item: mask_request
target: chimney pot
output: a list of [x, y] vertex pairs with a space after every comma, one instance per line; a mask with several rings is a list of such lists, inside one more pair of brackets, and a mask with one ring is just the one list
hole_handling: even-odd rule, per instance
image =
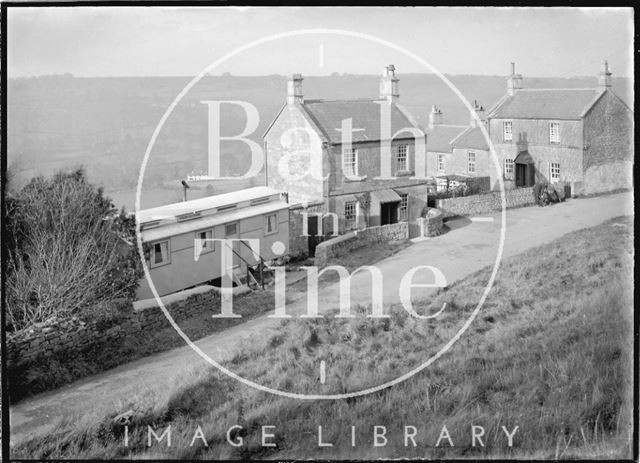
[[399, 97], [398, 84], [399, 79], [395, 75], [395, 67], [392, 63], [384, 68], [383, 74], [380, 81], [379, 92], [379, 97], [388, 101], [391, 102], [397, 101]]

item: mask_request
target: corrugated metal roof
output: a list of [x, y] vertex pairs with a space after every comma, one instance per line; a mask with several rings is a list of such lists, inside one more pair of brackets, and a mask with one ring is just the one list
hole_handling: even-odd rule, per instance
[[288, 209], [288, 204], [283, 201], [274, 201], [257, 206], [245, 207], [205, 216], [185, 222], [172, 223], [141, 231], [141, 237], [144, 242], [150, 242], [169, 237], [205, 229], [218, 225], [234, 222], [246, 218], [261, 215], [284, 209]]
[[454, 148], [475, 149], [489, 151], [489, 146], [480, 128], [481, 127], [468, 127], [453, 140], [452, 145]]
[[451, 152], [451, 141], [465, 130], [467, 126], [449, 125], [435, 125], [433, 128], [427, 129], [427, 152]]
[[218, 195], [210, 196], [193, 200], [176, 203], [138, 211], [138, 216], [141, 223], [157, 220], [168, 219], [181, 215], [195, 213], [199, 211], [217, 208], [235, 204], [243, 201], [252, 200], [278, 194], [280, 193], [272, 188], [261, 186], [236, 191]]
[[593, 89], [521, 89], [511, 96], [507, 96], [490, 112], [489, 117], [495, 118], [518, 119], [580, 119], [605, 91], [595, 88]]
[[[331, 143], [341, 143], [341, 129], [343, 120], [352, 118], [352, 142], [381, 141], [381, 104], [386, 104], [385, 100], [360, 99], [362, 100], [308, 100], [304, 102], [304, 108]], [[391, 135], [403, 129], [421, 129], [408, 118], [396, 104], [392, 103], [390, 107]], [[406, 131], [395, 138], [413, 138], [413, 133]]]
[[402, 201], [401, 200], [400, 196], [394, 191], [390, 189], [381, 190], [373, 191], [370, 194], [372, 198], [379, 203], [396, 202]]

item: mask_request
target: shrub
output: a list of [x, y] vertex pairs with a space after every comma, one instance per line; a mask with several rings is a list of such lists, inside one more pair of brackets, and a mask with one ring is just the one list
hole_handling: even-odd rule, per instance
[[83, 169], [68, 173], [59, 172], [51, 178], [35, 177], [17, 193], [8, 198], [4, 216], [7, 226], [7, 317], [9, 330], [19, 330], [55, 317], [60, 318], [75, 315], [91, 306], [109, 302], [121, 298], [131, 298], [135, 293], [142, 271], [135, 245], [135, 218], [126, 214], [124, 210], [118, 212], [102, 190], [87, 182]]

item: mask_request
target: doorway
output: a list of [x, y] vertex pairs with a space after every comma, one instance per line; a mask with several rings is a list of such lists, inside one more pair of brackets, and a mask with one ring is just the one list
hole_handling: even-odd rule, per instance
[[387, 202], [380, 204], [381, 210], [381, 225], [394, 224], [398, 222], [398, 212], [399, 202]]
[[535, 175], [534, 166], [531, 164], [515, 164], [516, 175], [515, 178], [516, 187], [528, 187], [532, 186], [535, 182]]
[[314, 257], [316, 248], [318, 244], [324, 240], [324, 236], [318, 236], [318, 229], [319, 217], [316, 215], [309, 215], [307, 218], [307, 233], [309, 236], [307, 237], [308, 245], [308, 254], [310, 257]]

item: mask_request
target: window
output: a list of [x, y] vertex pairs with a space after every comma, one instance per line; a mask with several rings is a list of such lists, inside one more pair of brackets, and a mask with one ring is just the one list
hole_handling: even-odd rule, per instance
[[408, 145], [402, 144], [403, 145], [398, 145], [397, 150], [397, 155], [396, 159], [397, 163], [397, 171], [408, 171]]
[[399, 209], [399, 220], [402, 221], [406, 221], [408, 218], [408, 194], [400, 194], [401, 202], [400, 200]]
[[157, 242], [152, 245], [151, 264], [152, 268], [170, 263], [169, 240], [165, 241]]
[[445, 172], [445, 155], [440, 154], [440, 155], [437, 156], [437, 168], [438, 172], [443, 173]]
[[475, 173], [476, 171], [476, 153], [472, 151], [468, 151], [468, 172], [471, 173]]
[[197, 260], [201, 254], [213, 251], [214, 249], [214, 243], [212, 240], [212, 230], [203, 230], [195, 233], [194, 259]]
[[343, 159], [344, 171], [346, 176], [358, 176], [358, 153], [357, 149], [353, 148], [352, 149], [344, 150], [343, 153]]
[[275, 212], [274, 214], [270, 214], [265, 216], [265, 235], [267, 235], [275, 233], [278, 231], [278, 226], [277, 215]]
[[513, 178], [514, 168], [514, 160], [512, 159], [505, 159], [504, 171], [506, 179], [507, 178]]
[[238, 234], [237, 233], [237, 223], [231, 223], [225, 225], [225, 236], [227, 237]]
[[350, 230], [356, 228], [357, 208], [357, 201], [347, 201], [344, 205], [344, 210], [345, 230]]
[[447, 190], [448, 181], [445, 179], [438, 179], [437, 182], [437, 190], [438, 192], [442, 192]]
[[561, 143], [560, 142], [560, 138], [559, 123], [557, 122], [552, 122], [550, 123], [549, 124], [549, 139], [550, 143], [557, 144]]
[[550, 181], [554, 183], [559, 181], [560, 179], [560, 164], [558, 163], [551, 163], [550, 166]]
[[504, 121], [503, 124], [503, 140], [506, 141], [512, 141], [512, 121]]

